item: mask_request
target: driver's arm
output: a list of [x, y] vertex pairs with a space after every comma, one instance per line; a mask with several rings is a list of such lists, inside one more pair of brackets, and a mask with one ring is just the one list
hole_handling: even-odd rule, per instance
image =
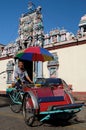
[[27, 80], [31, 83], [33, 83], [33, 82], [28, 75], [26, 71], [25, 70], [25, 75]]
[[26, 77], [29, 82], [32, 83], [34, 82], [29, 78], [31, 77], [28, 76]]

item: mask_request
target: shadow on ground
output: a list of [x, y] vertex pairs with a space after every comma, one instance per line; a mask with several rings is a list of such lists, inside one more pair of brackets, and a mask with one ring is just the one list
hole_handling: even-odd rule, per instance
[[47, 127], [59, 127], [59, 126], [63, 127], [72, 125], [82, 123], [86, 123], [86, 121], [84, 120], [76, 120], [64, 121], [60, 121], [56, 120], [58, 121], [54, 120], [50, 120], [43, 123], [43, 125]]

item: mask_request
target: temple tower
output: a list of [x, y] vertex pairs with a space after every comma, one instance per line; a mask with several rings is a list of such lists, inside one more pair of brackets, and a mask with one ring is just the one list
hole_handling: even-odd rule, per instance
[[17, 41], [17, 42], [20, 46], [21, 50], [22, 49], [32, 46], [42, 46], [43, 48], [44, 40], [44, 30], [43, 32], [44, 28], [43, 23], [41, 10], [41, 6], [39, 6], [36, 8], [34, 4], [31, 2], [29, 2], [28, 7], [28, 13], [24, 14], [23, 13], [20, 19], [19, 27], [18, 34], [19, 32], [19, 37]]

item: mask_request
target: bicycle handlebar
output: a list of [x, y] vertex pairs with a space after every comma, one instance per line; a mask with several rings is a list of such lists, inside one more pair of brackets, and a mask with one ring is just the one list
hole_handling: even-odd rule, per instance
[[34, 82], [33, 84], [24, 84], [23, 82], [22, 86], [25, 87], [30, 87], [30, 88], [35, 86]]

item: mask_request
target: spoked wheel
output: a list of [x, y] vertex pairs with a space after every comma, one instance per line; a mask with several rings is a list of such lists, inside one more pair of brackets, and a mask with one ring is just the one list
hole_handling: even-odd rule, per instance
[[29, 93], [25, 95], [23, 102], [23, 114], [25, 122], [28, 126], [32, 126], [35, 120], [35, 111], [34, 106], [31, 95]]
[[20, 112], [22, 107], [22, 103], [23, 95], [19, 92], [16, 91], [18, 90], [13, 90], [10, 94], [11, 101], [10, 106], [10, 107], [13, 112], [18, 113]]

